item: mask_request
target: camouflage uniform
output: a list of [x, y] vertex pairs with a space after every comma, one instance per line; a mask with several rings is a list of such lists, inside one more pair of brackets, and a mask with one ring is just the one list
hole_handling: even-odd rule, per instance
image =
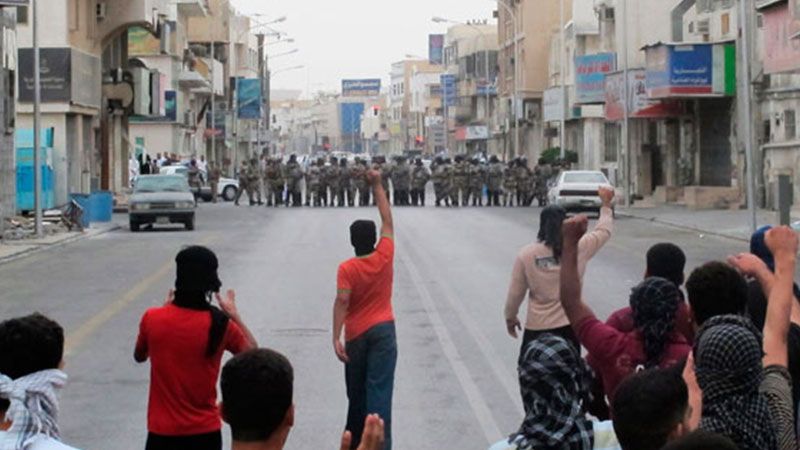
[[370, 195], [369, 188], [366, 176], [367, 174], [367, 169], [365, 163], [360, 158], [356, 158], [354, 163], [349, 169], [353, 190], [353, 200], [357, 196], [359, 200], [359, 206], [368, 206], [370, 201]]
[[395, 206], [409, 206], [409, 195], [411, 179], [411, 172], [405, 158], [397, 158], [397, 165], [392, 169], [391, 174], [394, 196], [394, 202]]
[[[469, 193], [469, 168], [468, 163], [464, 161], [463, 156], [460, 155], [456, 157], [456, 161], [452, 171], [452, 182], [451, 199], [454, 206], [458, 206], [460, 204], [463, 206], [467, 206]], [[459, 199], [461, 199], [461, 203], [459, 203]]]
[[527, 160], [523, 158], [518, 161], [518, 166], [516, 170], [517, 182], [517, 206], [530, 206], [532, 183], [533, 179], [531, 171], [527, 164]]
[[414, 206], [425, 206], [426, 185], [431, 180], [431, 173], [423, 164], [422, 159], [417, 159], [414, 167], [411, 173], [411, 204]]
[[507, 167], [504, 169], [503, 186], [503, 206], [505, 207], [514, 206], [514, 200], [517, 195], [517, 179], [515, 166], [517, 162], [513, 161], [508, 163]]
[[267, 187], [267, 206], [271, 206], [274, 204], [275, 208], [283, 203], [284, 180], [280, 162], [277, 158], [268, 162], [265, 172], [265, 179]]
[[500, 206], [500, 194], [503, 188], [504, 174], [504, 169], [497, 156], [492, 156], [490, 162], [487, 174], [487, 183], [488, 197], [487, 206]]
[[311, 206], [312, 202], [311, 200], [313, 197], [313, 206], [317, 207], [320, 206], [319, 189], [321, 174], [320, 169], [316, 162], [311, 162], [305, 176], [306, 187], [305, 196], [305, 206]]
[[352, 181], [350, 167], [349, 169], [347, 159], [343, 158], [340, 162], [340, 171], [339, 175], [340, 193], [339, 206], [341, 207], [346, 205], [350, 207], [354, 207], [354, 191]]
[[341, 195], [340, 169], [339, 167], [337, 158], [333, 157], [330, 160], [330, 166], [327, 166], [327, 183], [330, 190], [330, 206], [336, 206], [339, 202]]
[[236, 195], [234, 202], [235, 206], [239, 206], [239, 201], [243, 193], [246, 191], [249, 199], [250, 205], [254, 204], [252, 193], [252, 188], [250, 187], [249, 170], [247, 163], [243, 161], [239, 171], [239, 188]]
[[470, 166], [468, 166], [469, 170], [468, 184], [469, 190], [469, 196], [472, 200], [472, 206], [483, 206], [483, 189], [485, 181], [485, 171], [478, 159], [473, 159]]
[[214, 163], [210, 163], [208, 170], [208, 175], [212, 196], [212, 203], [217, 203], [218, 199], [219, 183], [221, 179], [221, 170]]
[[287, 183], [287, 205], [290, 199], [293, 207], [298, 207], [302, 206], [302, 201], [301, 182], [303, 178], [303, 172], [301, 166], [297, 161], [295, 155], [292, 155], [285, 168], [285, 176]]

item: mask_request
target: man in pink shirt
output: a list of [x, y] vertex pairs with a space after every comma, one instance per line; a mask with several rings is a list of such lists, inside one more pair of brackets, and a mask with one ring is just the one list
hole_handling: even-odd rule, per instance
[[560, 277], [560, 298], [565, 312], [581, 344], [586, 348], [596, 364], [596, 369], [603, 380], [606, 396], [611, 399], [619, 383], [640, 368], [667, 367], [685, 359], [691, 351], [691, 347], [681, 335], [674, 331], [675, 318], [680, 300], [678, 288], [671, 282], [662, 278], [648, 278], [632, 290], [631, 303], [636, 329], [629, 332], [622, 332], [600, 321], [591, 309], [582, 299], [582, 290], [578, 262], [579, 242], [586, 232], [588, 221], [586, 216], [578, 216], [563, 222], [563, 239], [562, 262]]

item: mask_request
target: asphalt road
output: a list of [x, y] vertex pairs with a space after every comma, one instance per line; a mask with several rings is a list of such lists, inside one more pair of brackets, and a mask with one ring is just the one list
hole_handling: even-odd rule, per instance
[[[235, 289], [245, 319], [261, 343], [287, 354], [296, 369], [297, 421], [286, 448], [336, 448], [345, 421], [346, 405], [342, 365], [336, 360], [329, 341], [337, 264], [351, 255], [347, 228], [353, 219], [378, 217], [374, 209], [272, 209], [202, 204], [198, 212], [197, 231], [115, 232], [0, 266], [0, 317], [6, 318], [38, 311], [57, 319], [68, 333], [66, 368], [71, 380], [62, 395], [61, 424], [65, 442], [83, 449], [143, 449], [145, 436], [149, 366], [133, 363], [132, 352], [140, 315], [149, 307], [161, 303], [174, 278], [173, 256], [186, 244], [205, 244], [220, 255], [223, 287]], [[502, 310], [513, 260], [519, 248], [536, 237], [538, 209], [436, 208], [395, 210], [397, 246], [394, 304], [397, 318], [400, 357], [397, 373], [394, 410], [395, 449], [482, 449], [517, 429], [522, 417], [515, 371], [519, 343], [506, 336]], [[690, 267], [746, 249], [740, 242], [684, 232], [633, 219], [619, 219], [614, 237], [588, 266], [584, 296], [602, 317], [627, 303], [628, 290], [643, 276], [645, 250], [656, 242], [671, 241], [686, 249]]]

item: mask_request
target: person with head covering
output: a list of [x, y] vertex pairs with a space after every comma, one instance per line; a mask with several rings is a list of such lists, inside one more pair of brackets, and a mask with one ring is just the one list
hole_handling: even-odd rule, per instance
[[337, 273], [337, 291], [333, 311], [333, 346], [336, 356], [344, 365], [348, 401], [347, 430], [351, 431], [354, 438], [351, 449], [358, 448], [366, 416], [370, 414], [379, 414], [385, 421], [386, 441], [385, 450], [391, 450], [392, 444], [391, 422], [395, 371], [398, 356], [392, 297], [394, 274], [394, 229], [391, 208], [383, 187], [380, 172], [372, 169], [368, 176], [382, 221], [379, 240], [375, 222], [357, 219], [350, 227], [350, 240], [356, 256], [340, 263]]
[[[222, 284], [218, 276], [218, 261], [216, 255], [206, 247], [190, 246], [179, 252], [176, 258], [177, 273], [174, 290], [170, 294], [165, 305], [147, 310], [141, 320], [134, 356], [137, 362], [151, 361], [151, 375], [148, 408], [148, 427], [147, 450], [172, 449], [220, 450], [221, 446], [221, 422], [217, 406], [216, 388], [222, 357], [225, 351], [237, 354], [258, 346], [255, 339], [238, 314], [234, 290], [229, 290], [224, 298], [219, 294]], [[212, 305], [215, 299], [221, 308]]]
[[[551, 205], [541, 211], [540, 224], [537, 242], [527, 245], [520, 250], [514, 264], [504, 312], [508, 334], [516, 339], [522, 326], [518, 317], [519, 309], [526, 297], [528, 298], [528, 309], [522, 348], [539, 334], [549, 332], [562, 336], [579, 348], [579, 343], [572, 329], [559, 300], [559, 276], [561, 264], [562, 242], [561, 226], [566, 217], [566, 211], [559, 206]], [[579, 270], [582, 278], [588, 262], [605, 244], [611, 237], [613, 226], [612, 204], [614, 195], [613, 190], [601, 188], [600, 195], [603, 200], [600, 217], [595, 229], [581, 240], [579, 255]]]
[[75, 450], [62, 443], [58, 421], [59, 409], [57, 391], [65, 386], [68, 376], [62, 371], [64, 347], [64, 332], [61, 325], [38, 313], [27, 316], [9, 319], [0, 323], [0, 450]]
[[646, 279], [631, 291], [630, 302], [636, 329], [630, 332], [622, 332], [600, 321], [582, 297], [580, 263], [580, 242], [585, 235], [588, 222], [586, 216], [581, 215], [563, 222], [563, 237], [562, 260], [560, 275], [560, 299], [566, 316], [580, 343], [586, 348], [596, 370], [602, 379], [605, 395], [612, 400], [617, 387], [625, 378], [642, 369], [669, 367], [686, 358], [691, 351], [690, 345], [674, 330], [675, 318], [680, 298], [677, 286], [666, 279], [654, 277]]
[[525, 417], [519, 429], [508, 438], [493, 445], [489, 450], [529, 450], [552, 449], [566, 450], [619, 449], [612, 422], [597, 422], [586, 418], [587, 406], [591, 401], [591, 383], [592, 373], [574, 346], [563, 338], [546, 332], [530, 342], [525, 348], [519, 363], [518, 371], [525, 413]]

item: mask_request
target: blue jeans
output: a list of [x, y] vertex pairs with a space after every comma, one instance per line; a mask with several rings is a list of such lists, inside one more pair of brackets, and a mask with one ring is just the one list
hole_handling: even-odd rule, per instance
[[391, 450], [391, 417], [394, 377], [397, 359], [396, 331], [394, 321], [375, 325], [362, 335], [346, 344], [346, 349], [349, 361], [345, 366], [346, 385], [349, 402], [347, 425], [353, 436], [351, 449], [356, 449], [360, 443], [367, 414], [379, 414], [385, 423], [385, 450]]

